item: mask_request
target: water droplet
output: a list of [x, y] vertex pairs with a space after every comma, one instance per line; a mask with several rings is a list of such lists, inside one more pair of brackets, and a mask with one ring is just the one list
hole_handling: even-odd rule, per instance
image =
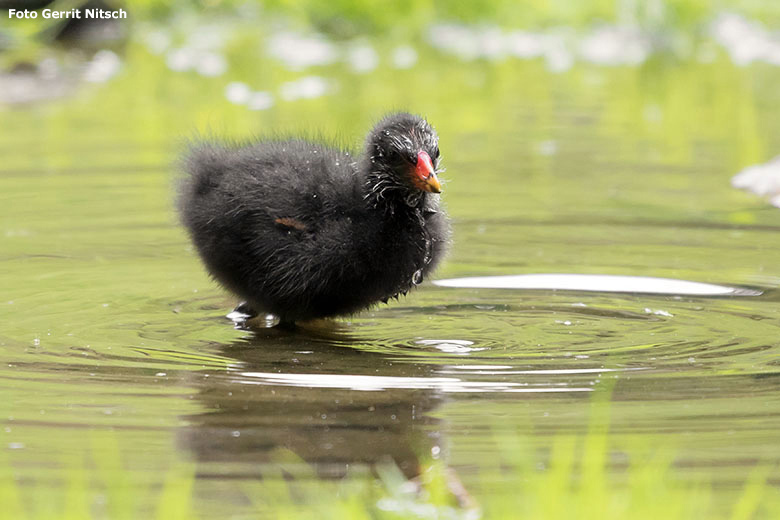
[[430, 262], [432, 258], [432, 242], [430, 238], [426, 236], [425, 239], [425, 252], [423, 262], [424, 260], [424, 265], [428, 265]]
[[418, 269], [413, 275], [412, 280], [413, 285], [418, 285], [422, 283], [423, 279], [423, 274], [422, 269]]
[[270, 314], [266, 314], [263, 320], [263, 325], [264, 323], [265, 328], [271, 328], [277, 326], [280, 322], [281, 321], [279, 317], [273, 314], [268, 313]]

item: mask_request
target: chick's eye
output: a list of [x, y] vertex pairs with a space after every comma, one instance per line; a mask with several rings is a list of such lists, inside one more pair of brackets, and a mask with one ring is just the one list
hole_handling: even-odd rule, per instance
[[396, 149], [392, 149], [387, 153], [391, 161], [397, 162], [404, 161], [408, 161], [407, 154], [400, 150]]
[[433, 159], [435, 160], [439, 158], [440, 154], [439, 148], [437, 146], [433, 151]]

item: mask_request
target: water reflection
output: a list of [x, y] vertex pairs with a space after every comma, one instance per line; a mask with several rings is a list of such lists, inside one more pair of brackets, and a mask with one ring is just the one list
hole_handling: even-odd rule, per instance
[[652, 277], [591, 274], [527, 274], [518, 275], [474, 277], [434, 281], [436, 285], [446, 287], [500, 289], [539, 289], [653, 294], [710, 296], [759, 296], [763, 292], [759, 290], [724, 286], [691, 281]]
[[217, 464], [226, 469], [231, 463], [256, 464], [258, 472], [273, 460], [274, 452], [279, 448], [289, 449], [311, 465], [319, 477], [342, 477], [354, 466], [371, 468], [392, 460], [408, 479], [419, 475], [421, 458], [438, 455], [441, 451], [437, 422], [430, 414], [445, 398], [433, 365], [398, 363], [385, 354], [363, 351], [330, 341], [333, 331], [282, 331], [270, 329], [223, 347], [221, 353], [237, 361], [227, 374], [218, 372], [202, 373], [196, 398], [206, 411], [188, 418], [190, 423], [180, 434], [181, 441], [201, 462]]

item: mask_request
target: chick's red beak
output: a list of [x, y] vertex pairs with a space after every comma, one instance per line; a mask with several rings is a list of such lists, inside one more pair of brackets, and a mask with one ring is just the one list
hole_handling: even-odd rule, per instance
[[437, 193], [441, 193], [441, 186], [437, 177], [430, 157], [426, 151], [419, 151], [417, 157], [417, 163], [414, 169], [414, 183], [417, 188], [423, 191]]

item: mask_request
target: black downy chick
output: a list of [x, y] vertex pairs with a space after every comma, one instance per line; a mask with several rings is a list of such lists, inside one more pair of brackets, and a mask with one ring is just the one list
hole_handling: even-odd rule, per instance
[[210, 274], [225, 287], [247, 302], [242, 308], [274, 314], [284, 323], [355, 313], [373, 304], [403, 294], [430, 274], [445, 254], [450, 234], [448, 220], [439, 203], [440, 184], [436, 174], [440, 162], [437, 133], [423, 118], [407, 113], [396, 113], [383, 118], [368, 135], [364, 153], [357, 158], [349, 152], [306, 140], [265, 140], [241, 147], [204, 142], [193, 146], [183, 161], [188, 174], [180, 184], [179, 205], [180, 216]]

